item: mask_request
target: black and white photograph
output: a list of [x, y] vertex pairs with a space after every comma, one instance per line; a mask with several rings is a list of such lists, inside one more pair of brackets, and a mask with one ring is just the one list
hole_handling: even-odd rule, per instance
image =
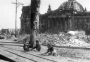
[[0, 0], [0, 62], [90, 62], [90, 1], [88, 0]]

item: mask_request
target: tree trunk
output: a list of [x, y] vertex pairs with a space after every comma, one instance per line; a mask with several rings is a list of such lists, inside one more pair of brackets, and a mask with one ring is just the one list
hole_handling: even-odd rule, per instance
[[40, 0], [31, 0], [31, 25], [30, 23], [31, 27], [30, 25], [31, 29], [30, 42], [32, 45], [35, 45], [36, 39], [36, 35], [37, 33], [36, 32], [39, 26], [39, 12], [40, 4]]

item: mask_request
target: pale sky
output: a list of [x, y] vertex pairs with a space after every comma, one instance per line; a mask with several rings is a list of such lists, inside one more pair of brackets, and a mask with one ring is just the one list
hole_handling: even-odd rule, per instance
[[[0, 0], [0, 29], [5, 28], [15, 28], [15, 4], [13, 4], [11, 3], [16, 1], [17, 0]], [[46, 12], [48, 8], [49, 3], [51, 5], [51, 9], [54, 10], [58, 8], [63, 2], [68, 1], [66, 0], [41, 0], [40, 13], [42, 14]], [[85, 8], [86, 7], [89, 12], [90, 10], [90, 0], [75, 0], [78, 2]], [[18, 7], [18, 11], [17, 14], [18, 12], [17, 19], [17, 28], [20, 28], [20, 19], [22, 7], [22, 5]], [[26, 6], [30, 4], [30, 0], [18, 0], [18, 2], [25, 4], [23, 5]]]

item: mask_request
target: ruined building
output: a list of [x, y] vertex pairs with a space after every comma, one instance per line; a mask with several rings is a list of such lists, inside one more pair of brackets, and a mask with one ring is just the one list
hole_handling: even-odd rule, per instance
[[[80, 30], [89, 31], [90, 29], [90, 12], [87, 11], [85, 7], [84, 9], [83, 6], [75, 0], [69, 0], [63, 3], [55, 10], [51, 10], [51, 6], [49, 4], [49, 9], [48, 7], [47, 13], [43, 14], [40, 14], [39, 21], [40, 19], [39, 24], [39, 31], [42, 32], [58, 32], [59, 30], [59, 32], [63, 31], [67, 32], [65, 31], [74, 30]], [[21, 22], [21, 31], [28, 32], [29, 33], [30, 29], [29, 31], [30, 23], [30, 14], [29, 16], [30, 12], [29, 14], [30, 11], [30, 7], [28, 6], [24, 7], [23, 7], [22, 11]]]
[[26, 33], [29, 34], [30, 32], [30, 6], [23, 6], [22, 11], [21, 18], [20, 16], [21, 22], [21, 28], [20, 32], [22, 33]]

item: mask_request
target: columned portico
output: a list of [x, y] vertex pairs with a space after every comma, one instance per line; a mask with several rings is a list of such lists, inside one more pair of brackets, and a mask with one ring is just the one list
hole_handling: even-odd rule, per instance
[[[42, 14], [40, 14], [40, 16], [39, 21], [40, 19], [39, 23], [40, 25], [39, 24], [39, 29], [41, 32], [45, 32], [50, 30], [53, 31], [61, 31], [65, 32], [63, 31], [78, 30], [90, 30], [90, 12], [87, 12], [85, 7], [85, 10], [82, 5], [75, 0], [69, 0], [65, 2], [60, 5], [57, 9], [52, 11], [51, 8], [50, 4], [47, 12], [48, 13]], [[27, 16], [29, 13], [28, 14], [24, 8], [25, 8], [24, 6], [22, 10], [21, 22], [21, 26], [22, 32], [24, 29], [24, 31], [28, 28], [24, 28], [27, 26], [26, 25], [28, 22], [27, 18], [24, 16]], [[27, 25], [29, 28], [30, 26], [31, 25]], [[23, 22], [26, 21], [27, 21], [27, 22]], [[30, 24], [30, 22], [28, 23]], [[24, 13], [25, 12], [27, 13]]]

